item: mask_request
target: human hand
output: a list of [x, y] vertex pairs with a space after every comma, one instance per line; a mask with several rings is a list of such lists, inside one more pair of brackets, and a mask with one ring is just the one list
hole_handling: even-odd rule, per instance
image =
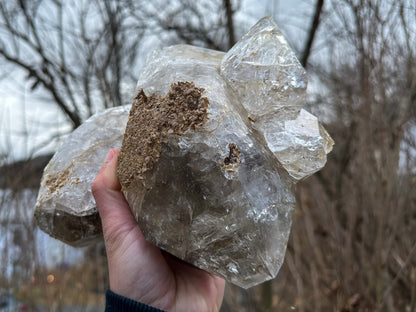
[[108, 154], [106, 159], [92, 186], [92, 192], [95, 198], [101, 219], [108, 260], [110, 288], [113, 292], [123, 296], [166, 311], [219, 311], [223, 298], [225, 281], [221, 278], [199, 269], [172, 256], [146, 241], [121, 191], [121, 187], [116, 176], [118, 149], [111, 149]]

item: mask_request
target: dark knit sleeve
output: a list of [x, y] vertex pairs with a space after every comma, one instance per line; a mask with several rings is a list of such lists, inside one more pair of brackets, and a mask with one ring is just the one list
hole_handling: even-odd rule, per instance
[[139, 302], [130, 299], [119, 295], [115, 293], [110, 290], [107, 290], [106, 295], [106, 303], [105, 312], [164, 312], [164, 311], [157, 309]]

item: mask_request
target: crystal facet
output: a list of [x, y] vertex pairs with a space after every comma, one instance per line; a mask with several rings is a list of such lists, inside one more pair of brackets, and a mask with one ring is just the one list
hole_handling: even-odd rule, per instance
[[[120, 147], [124, 127], [127, 122], [119, 158], [118, 175], [125, 196], [147, 240], [174, 255], [205, 270], [222, 276], [232, 283], [247, 288], [275, 277], [283, 261], [290, 230], [292, 213], [295, 203], [292, 187], [296, 181], [311, 175], [325, 165], [327, 153], [332, 149], [333, 141], [314, 116], [302, 109], [306, 95], [306, 74], [275, 24], [270, 18], [263, 18], [228, 53], [224, 53], [185, 45], [178, 45], [154, 51], [149, 57], [138, 82], [138, 91], [128, 117], [127, 108], [116, 109], [94, 117], [70, 136], [45, 170], [37, 206], [37, 217], [42, 229], [54, 236], [74, 244], [87, 242], [96, 236], [100, 229], [91, 224], [91, 230], [57, 229], [62, 212], [72, 216], [71, 223], [97, 213], [89, 188], [109, 147]], [[85, 132], [94, 133], [92, 141], [82, 142]]]
[[302, 109], [296, 119], [292, 119], [281, 121], [280, 120], [266, 119], [262, 128], [264, 132], [264, 136], [269, 148], [275, 155], [281, 164], [294, 179], [299, 180], [307, 177], [320, 170], [326, 164], [326, 154], [330, 152], [332, 148], [333, 142], [327, 132], [319, 123], [316, 117]]
[[58, 150], [45, 168], [36, 204], [35, 217], [40, 228], [47, 233], [73, 246], [85, 246], [102, 237], [101, 224], [94, 199], [91, 192], [91, 185], [103, 162], [106, 154], [111, 147], [120, 147], [131, 105], [109, 109], [92, 117], [71, 133], [64, 143]]
[[266, 115], [280, 113], [284, 119], [290, 116], [295, 117], [305, 102], [307, 82], [306, 73], [275, 23], [269, 18], [263, 18], [254, 26], [250, 30], [223, 58], [221, 64], [221, 73], [230, 86], [238, 96], [242, 105], [248, 113], [251, 119], [256, 121]]

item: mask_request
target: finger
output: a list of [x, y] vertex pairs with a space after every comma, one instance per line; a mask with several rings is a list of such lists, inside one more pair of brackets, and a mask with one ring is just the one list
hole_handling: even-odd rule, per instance
[[112, 244], [123, 239], [120, 235], [128, 232], [133, 228], [137, 227], [137, 222], [132, 214], [128, 204], [120, 190], [121, 188], [116, 175], [118, 150], [116, 149], [110, 150], [102, 167], [92, 185], [92, 192], [95, 199], [102, 223], [104, 236], [105, 240]]
[[105, 187], [110, 190], [114, 190], [117, 191], [121, 189], [121, 186], [118, 179], [116, 175], [117, 166], [117, 162], [119, 151], [118, 149], [114, 148], [108, 152], [108, 153], [100, 171], [98, 175], [98, 176], [102, 175], [103, 181], [105, 183]]
[[104, 162], [99, 172], [92, 185], [92, 192], [94, 197], [96, 201], [99, 212], [102, 219], [108, 219], [108, 215], [114, 210], [112, 204], [116, 204], [116, 206], [124, 206], [125, 201], [124, 197], [120, 191], [121, 187], [117, 178], [116, 174], [117, 162], [117, 158], [119, 151], [116, 149], [111, 149], [108, 153]]

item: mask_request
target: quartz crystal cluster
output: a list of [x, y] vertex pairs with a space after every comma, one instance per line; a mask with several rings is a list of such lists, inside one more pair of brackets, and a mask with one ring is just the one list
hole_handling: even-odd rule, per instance
[[224, 277], [229, 282], [247, 288], [275, 277], [283, 261], [290, 229], [295, 200], [292, 190], [293, 184], [321, 169], [326, 164], [326, 156], [332, 149], [333, 141], [315, 117], [301, 108], [305, 101], [307, 81], [305, 72], [274, 22], [269, 18], [263, 18], [227, 53], [220, 52], [184, 45], [177, 45], [154, 51], [149, 57], [138, 82], [138, 92], [131, 106], [112, 109], [93, 117], [73, 132], [45, 169], [35, 213], [40, 227], [51, 235], [74, 245], [87, 244], [98, 236], [101, 231], [90, 187], [109, 148], [121, 146], [117, 173], [125, 196], [147, 240], [174, 255], [200, 268]]

